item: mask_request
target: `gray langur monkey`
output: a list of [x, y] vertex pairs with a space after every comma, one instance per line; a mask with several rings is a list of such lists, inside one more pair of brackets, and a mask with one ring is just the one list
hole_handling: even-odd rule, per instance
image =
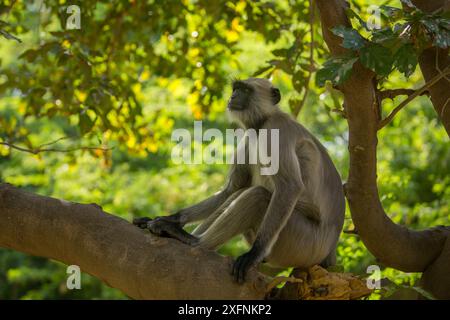
[[[244, 129], [279, 129], [279, 169], [275, 175], [260, 175], [261, 164], [236, 164], [232, 165], [226, 186], [222, 190], [203, 201], [169, 216], [154, 219], [138, 218], [132, 222], [137, 226], [148, 229], [156, 235], [172, 237], [191, 245], [214, 249], [239, 234], [243, 234], [251, 246], [250, 250], [235, 260], [231, 273], [238, 282], [242, 283], [249, 268], [263, 261], [275, 266], [307, 268], [317, 263], [327, 266], [335, 263], [335, 251], [338, 239], [343, 226], [345, 207], [345, 201], [341, 179], [326, 150], [322, 145], [311, 133], [288, 114], [281, 111], [277, 105], [281, 99], [280, 92], [267, 79], [251, 78], [243, 81], [239, 80], [233, 81], [233, 91], [228, 103], [228, 109], [232, 118]], [[190, 234], [182, 229], [186, 224], [200, 220], [204, 221]]]

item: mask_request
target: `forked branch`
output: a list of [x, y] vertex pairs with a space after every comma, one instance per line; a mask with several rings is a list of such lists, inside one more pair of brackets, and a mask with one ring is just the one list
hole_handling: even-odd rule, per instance
[[384, 127], [392, 121], [396, 114], [410, 102], [419, 96], [425, 93], [431, 87], [443, 78], [450, 74], [450, 67], [448, 67], [438, 74], [423, 86], [416, 90], [397, 106], [392, 111], [388, 116], [379, 122], [378, 127], [378, 131]]

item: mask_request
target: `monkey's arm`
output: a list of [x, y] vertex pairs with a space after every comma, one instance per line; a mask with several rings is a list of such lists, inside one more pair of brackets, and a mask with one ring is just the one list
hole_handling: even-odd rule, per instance
[[[263, 220], [258, 230], [256, 238], [250, 251], [239, 257], [234, 264], [232, 272], [236, 280], [241, 283], [245, 280], [245, 276], [249, 268], [261, 262], [269, 254], [281, 231], [290, 217], [304, 188], [300, 172], [300, 168], [297, 157], [294, 152], [288, 152], [283, 156], [280, 155], [280, 171], [272, 177], [275, 187], [270, 202]], [[284, 149], [288, 151], [294, 149]]]

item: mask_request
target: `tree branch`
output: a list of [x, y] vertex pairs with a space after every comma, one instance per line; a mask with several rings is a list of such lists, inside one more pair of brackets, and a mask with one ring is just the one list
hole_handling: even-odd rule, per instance
[[[448, 135], [450, 138], [450, 108], [447, 107], [447, 102], [450, 98], [450, 89], [449, 91], [450, 84], [446, 77], [441, 76], [439, 81], [436, 82], [429, 90], [432, 104]], [[448, 55], [448, 50], [444, 50], [435, 48], [425, 50], [419, 58], [419, 64], [424, 77], [427, 82], [437, 76], [442, 75], [440, 70], [449, 68], [450, 64], [450, 58]]]
[[[386, 215], [379, 198], [377, 184], [377, 164], [376, 151], [378, 138], [377, 133], [379, 122], [376, 97], [376, 87], [373, 81], [374, 73], [363, 67], [359, 61], [354, 64], [351, 76], [339, 89], [343, 92], [349, 128], [349, 142], [350, 164], [348, 181], [345, 186], [345, 191], [351, 211], [352, 219], [360, 237], [371, 253], [386, 265], [407, 272], [424, 272], [424, 288], [429, 290], [438, 298], [450, 298], [450, 278], [447, 273], [443, 273], [443, 267], [435, 265], [436, 261], [444, 261], [447, 269], [450, 262], [450, 250], [444, 251], [444, 245], [450, 236], [450, 227], [440, 227], [419, 231], [414, 231], [396, 224]], [[338, 26], [352, 26], [346, 14], [347, 3], [343, 0], [316, 0], [320, 13], [324, 38], [332, 54], [337, 56], [345, 54], [346, 50], [341, 45], [342, 39], [332, 34], [331, 29]]]
[[109, 151], [113, 149], [113, 148], [94, 147], [84, 146], [65, 149], [53, 148], [48, 148], [49, 145], [52, 145], [62, 140], [72, 138], [65, 136], [51, 142], [42, 144], [35, 148], [30, 149], [23, 147], [4, 141], [0, 141], [0, 145], [3, 145], [16, 150], [28, 153], [34, 154], [35, 155], [44, 152], [51, 152], [68, 153], [80, 150], [92, 150]]
[[309, 56], [309, 66], [308, 75], [306, 80], [305, 91], [301, 101], [298, 103], [293, 111], [293, 117], [297, 118], [305, 103], [309, 92], [310, 88], [309, 84], [312, 76], [312, 74], [315, 70], [314, 53], [314, 17], [315, 13], [313, 0], [309, 0], [309, 18], [310, 32], [311, 42]]
[[[450, 62], [449, 49], [430, 48], [423, 51], [423, 52], [419, 57], [419, 65], [425, 80], [428, 82], [434, 77], [442, 72], [441, 70], [450, 67]], [[432, 104], [448, 135], [450, 138], [450, 109], [448, 106], [448, 102], [450, 98], [449, 82], [448, 77], [443, 77], [429, 89]], [[436, 0], [432, 1], [426, 0], [412, 0], [412, 3], [421, 10], [427, 13], [442, 12], [448, 12], [450, 9], [450, 1], [446, 0]]]
[[[416, 90], [397, 106], [387, 117], [380, 121], [378, 126], [378, 130], [382, 129], [385, 126], [391, 122], [394, 117], [400, 110], [417, 97], [424, 94], [434, 85], [443, 78], [450, 74], [450, 66], [444, 70], [436, 75], [428, 82], [423, 86], [417, 90]], [[406, 89], [396, 89], [397, 92], [400, 92], [400, 94], [406, 94], [404, 93], [410, 90]]]
[[[406, 89], [400, 88], [398, 89], [388, 89], [379, 91], [378, 93], [380, 100], [388, 99], [392, 100], [398, 96], [402, 95], [406, 95], [409, 96], [415, 93], [418, 90], [410, 89]], [[422, 95], [429, 95], [429, 93], [430, 92], [426, 91], [421, 94]]]
[[230, 275], [231, 259], [222, 257], [214, 252], [190, 247], [172, 239], [156, 237], [136, 227], [124, 220], [103, 211], [98, 205], [79, 204], [33, 194], [23, 191], [3, 182], [0, 186], [0, 246], [39, 256], [46, 257], [66, 263], [79, 265], [81, 270], [99, 278], [107, 284], [121, 290], [130, 297], [137, 299], [260, 299], [264, 298], [268, 280], [253, 269], [249, 274], [249, 280], [243, 285], [236, 284]]

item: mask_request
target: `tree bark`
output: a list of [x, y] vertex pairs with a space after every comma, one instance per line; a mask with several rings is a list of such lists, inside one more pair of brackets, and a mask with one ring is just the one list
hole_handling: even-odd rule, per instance
[[[446, 131], [448, 136], [450, 137], [450, 77], [445, 77], [429, 88], [430, 96], [433, 106]], [[419, 65], [424, 78], [427, 82], [447, 67], [450, 65], [449, 49], [429, 48], [422, 53], [419, 58]], [[423, 11], [429, 13], [435, 12], [440, 9], [444, 11], [450, 10], [450, 0], [436, 0], [432, 1], [428, 0], [412, 0], [413, 4]]]
[[[340, 88], [344, 95], [344, 103], [346, 110], [349, 127], [349, 144], [350, 162], [349, 177], [345, 188], [354, 224], [362, 240], [369, 250], [385, 265], [407, 272], [428, 272], [426, 277], [424, 273], [424, 287], [440, 298], [450, 298], [450, 277], [442, 272], [442, 268], [430, 268], [439, 260], [444, 269], [450, 265], [449, 253], [444, 250], [444, 246], [450, 235], [450, 228], [442, 227], [420, 231], [413, 231], [402, 226], [397, 225], [391, 221], [384, 211], [379, 198], [377, 186], [376, 150], [377, 144], [377, 128], [379, 120], [378, 104], [375, 97], [374, 74], [357, 62], [354, 66], [352, 75]], [[332, 54], [337, 55], [342, 54], [346, 50], [340, 46], [342, 40], [329, 30], [340, 25], [351, 26], [346, 14], [347, 3], [343, 0], [316, 0], [320, 13], [324, 38]]]
[[54, 259], [70, 265], [75, 263], [83, 271], [93, 275], [112, 287], [119, 289], [132, 298], [137, 299], [264, 299], [267, 279], [253, 269], [249, 274], [249, 281], [242, 285], [235, 283], [230, 275], [231, 259], [223, 257], [211, 251], [190, 247], [172, 239], [156, 237], [122, 219], [104, 212], [100, 207], [94, 204], [79, 204], [33, 194], [3, 183], [0, 187], [0, 246], [16, 250], [33, 255]]

